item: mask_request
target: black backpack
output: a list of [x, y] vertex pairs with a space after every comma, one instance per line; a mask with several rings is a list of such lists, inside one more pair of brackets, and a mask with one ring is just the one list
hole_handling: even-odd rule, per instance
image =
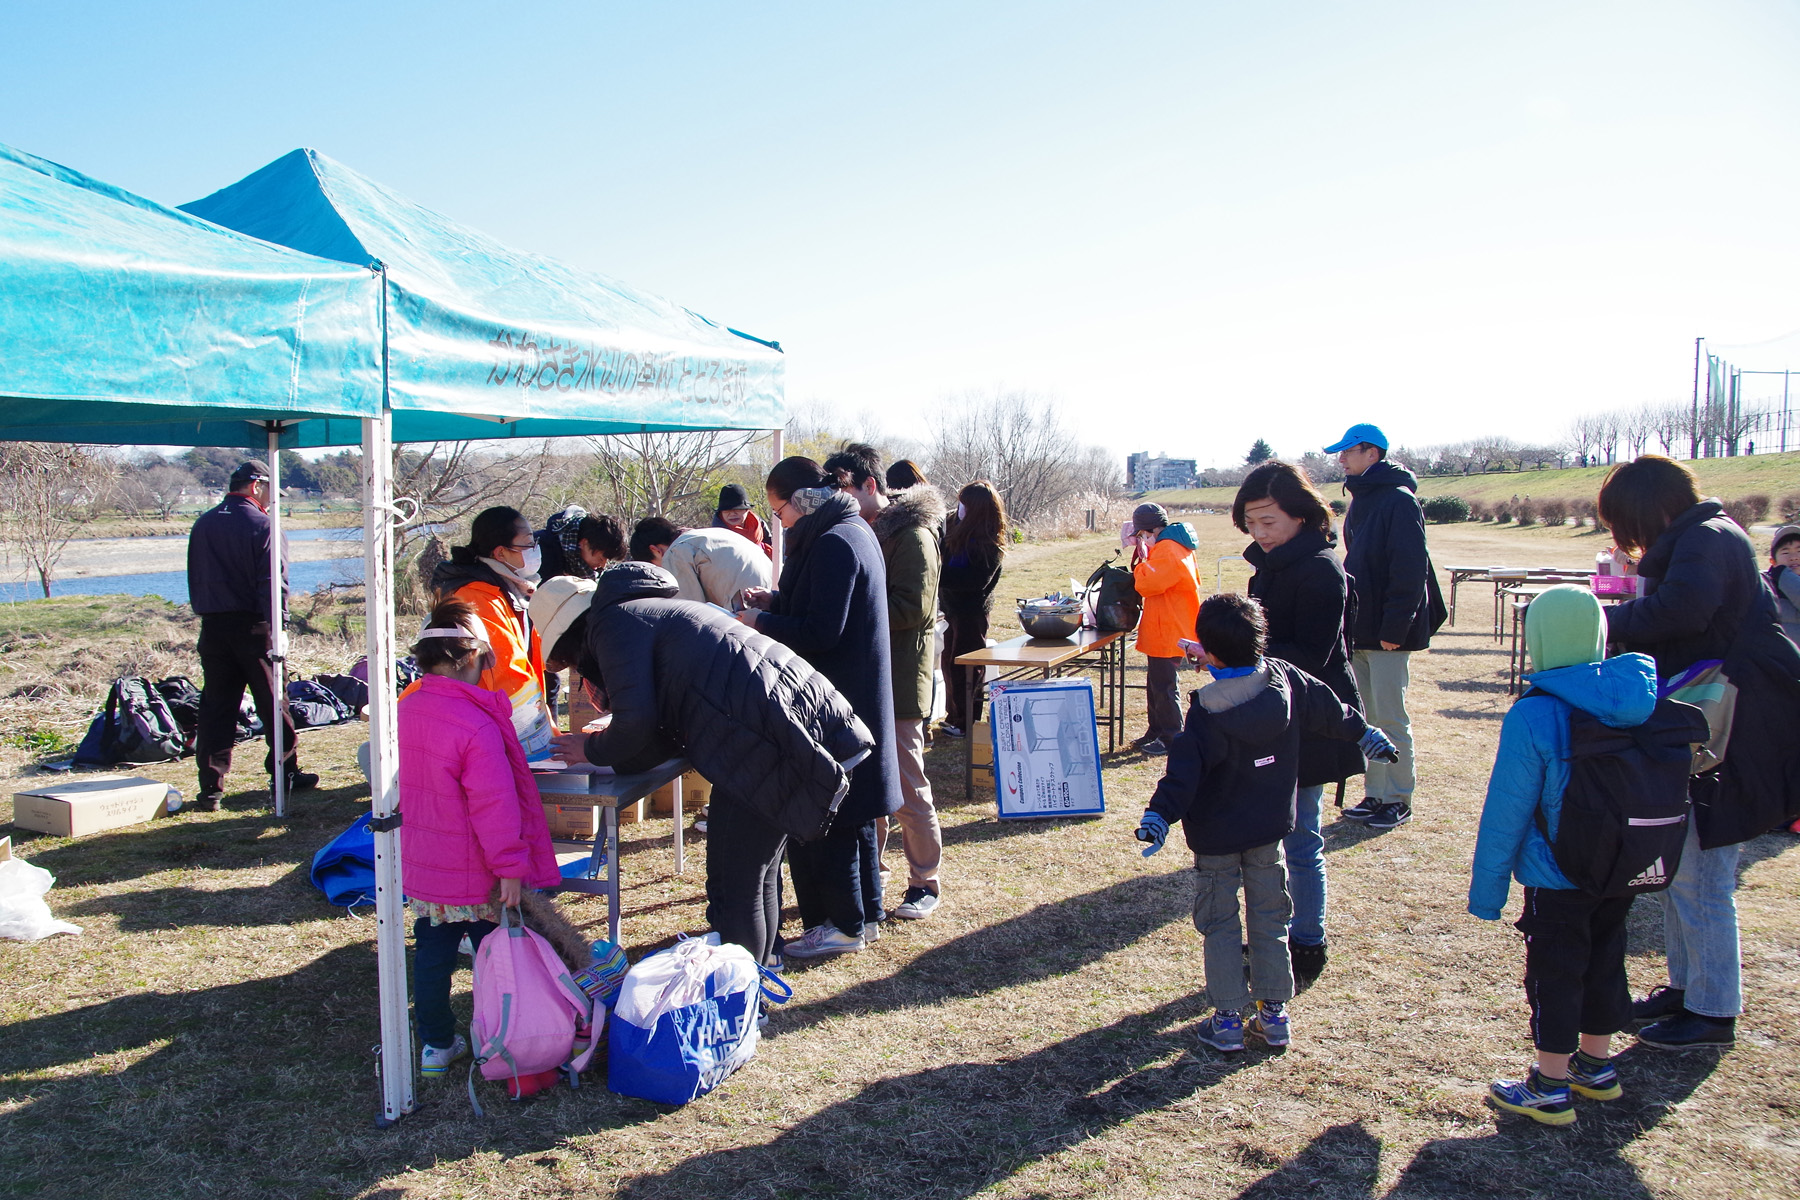
[[[1562, 798], [1558, 830], [1552, 840], [1541, 808], [1536, 814], [1537, 826], [1551, 846], [1558, 869], [1580, 890], [1597, 897], [1625, 897], [1667, 889], [1679, 864], [1690, 818], [1689, 777], [1693, 743], [1705, 740], [1708, 732], [1704, 716], [1694, 706], [1663, 698], [1643, 724], [1630, 728], [1612, 728], [1584, 710], [1570, 707], [1570, 780]], [[1526, 696], [1548, 694], [1534, 687]]]
[[111, 766], [126, 763], [152, 763], [179, 759], [188, 749], [188, 740], [163, 696], [148, 679], [120, 677], [113, 682], [103, 711], [96, 717], [75, 758], [78, 766]]
[[201, 691], [185, 676], [176, 676], [159, 681], [154, 685], [157, 692], [163, 699], [184, 736], [186, 752], [191, 752], [194, 748], [198, 726]]
[[1135, 586], [1135, 577], [1130, 569], [1116, 564], [1120, 552], [1116, 553], [1092, 573], [1087, 582], [1088, 589], [1098, 588], [1093, 601], [1096, 629], [1102, 632], [1129, 632], [1136, 628], [1141, 615], [1142, 600]]

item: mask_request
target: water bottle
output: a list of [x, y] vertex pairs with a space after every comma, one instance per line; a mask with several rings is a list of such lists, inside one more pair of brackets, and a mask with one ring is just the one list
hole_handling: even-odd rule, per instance
[[180, 792], [174, 786], [169, 786], [166, 791], [165, 800], [165, 814], [172, 815], [178, 812], [183, 804], [183, 798]]
[[1610, 549], [1604, 549], [1596, 554], [1596, 563], [1595, 574], [1601, 576], [1612, 576], [1614, 566], [1614, 558]]

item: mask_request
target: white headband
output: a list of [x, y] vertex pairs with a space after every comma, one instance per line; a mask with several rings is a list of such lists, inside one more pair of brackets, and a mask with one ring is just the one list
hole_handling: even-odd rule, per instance
[[417, 636], [417, 640], [436, 638], [445, 638], [461, 640], [471, 640], [479, 642], [485, 646], [490, 644], [484, 630], [478, 626], [472, 631], [465, 627], [453, 626], [451, 627], [428, 627], [421, 630]]

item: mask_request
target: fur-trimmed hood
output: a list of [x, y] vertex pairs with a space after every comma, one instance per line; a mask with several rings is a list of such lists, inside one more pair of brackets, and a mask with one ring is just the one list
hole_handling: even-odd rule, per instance
[[889, 503], [877, 512], [870, 525], [884, 549], [892, 539], [915, 528], [927, 528], [936, 535], [940, 533], [946, 513], [945, 503], [941, 494], [929, 484], [922, 483], [910, 488], [888, 492]]

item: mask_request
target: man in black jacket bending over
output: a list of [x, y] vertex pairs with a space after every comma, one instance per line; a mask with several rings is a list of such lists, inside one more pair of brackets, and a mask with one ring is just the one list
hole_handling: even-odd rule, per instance
[[[201, 621], [198, 649], [203, 675], [196, 739], [199, 789], [195, 808], [216, 812], [222, 798], [224, 777], [230, 768], [240, 706], [245, 688], [249, 688], [271, 750], [265, 765], [273, 779], [274, 718], [279, 717], [284, 729], [284, 765], [289, 793], [316, 787], [318, 776], [298, 771], [295, 730], [285, 702], [274, 704], [273, 630], [283, 614], [271, 614], [269, 490], [271, 473], [263, 461], [251, 459], [238, 466], [228, 480], [230, 491], [219, 505], [199, 516], [192, 529], [188, 549], [188, 578], [191, 607]], [[286, 565], [285, 546], [282, 564], [284, 606]]]
[[1411, 651], [1424, 650], [1443, 619], [1443, 605], [1430, 563], [1416, 477], [1402, 466], [1387, 461], [1388, 438], [1373, 424], [1357, 424], [1325, 452], [1336, 453], [1347, 474], [1344, 485], [1353, 497], [1344, 521], [1345, 567], [1355, 590], [1357, 613], [1352, 635], [1352, 666], [1367, 722], [1381, 729], [1398, 749], [1398, 760], [1391, 764], [1370, 762], [1365, 777], [1365, 799], [1342, 814], [1376, 829], [1392, 829], [1411, 820], [1415, 779], [1413, 745], [1407, 702]]

